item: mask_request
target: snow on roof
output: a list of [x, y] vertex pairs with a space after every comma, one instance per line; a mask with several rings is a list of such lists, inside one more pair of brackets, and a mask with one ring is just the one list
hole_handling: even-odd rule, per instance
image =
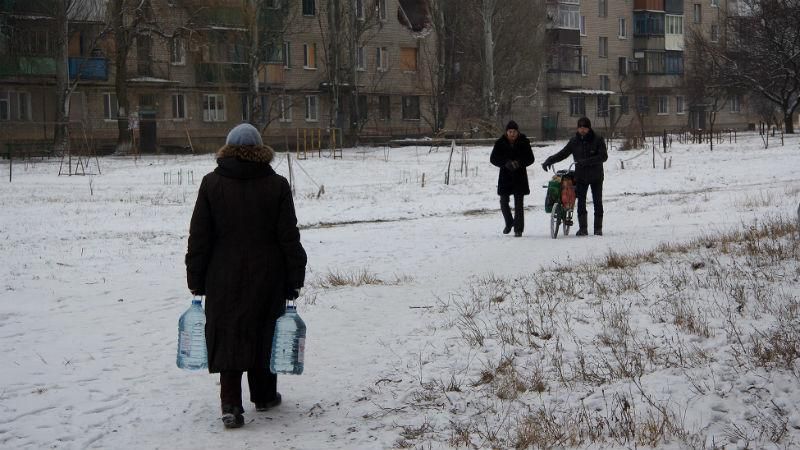
[[611, 95], [617, 92], [607, 90], [603, 90], [581, 89], [570, 89], [568, 90], [564, 90], [561, 92], [573, 94], [594, 95]]
[[128, 79], [128, 81], [135, 82], [139, 82], [160, 83], [177, 83], [178, 81], [166, 79], [151, 77], [135, 77], [137, 78], [132, 78]]
[[232, 31], [239, 31], [244, 32], [248, 30], [246, 28], [238, 27], [220, 26], [216, 25], [212, 25], [205, 28], [213, 30]]

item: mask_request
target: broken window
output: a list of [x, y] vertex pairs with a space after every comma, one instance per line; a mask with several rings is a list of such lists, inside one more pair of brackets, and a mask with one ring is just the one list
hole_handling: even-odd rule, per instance
[[422, 31], [430, 26], [430, 10], [428, 0], [399, 0], [398, 7], [398, 21], [403, 25], [416, 32]]

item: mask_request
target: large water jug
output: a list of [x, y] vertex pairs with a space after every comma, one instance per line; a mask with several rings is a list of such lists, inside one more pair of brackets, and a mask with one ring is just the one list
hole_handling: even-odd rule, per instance
[[285, 313], [277, 320], [273, 339], [270, 363], [270, 371], [275, 374], [293, 374], [297, 375], [302, 374], [304, 367], [304, 356], [306, 332], [306, 325], [297, 313], [296, 306], [292, 304], [287, 304]]
[[182, 369], [191, 370], [199, 370], [208, 368], [207, 351], [205, 337], [205, 328], [206, 320], [205, 313], [201, 304], [203, 300], [199, 297], [194, 297], [191, 305], [180, 317], [178, 326], [179, 330], [177, 360], [177, 366]]

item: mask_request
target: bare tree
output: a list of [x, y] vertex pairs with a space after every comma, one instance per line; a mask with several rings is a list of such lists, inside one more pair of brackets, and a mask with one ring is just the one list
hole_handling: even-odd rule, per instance
[[729, 12], [724, 18], [724, 32], [717, 43], [702, 37], [693, 41], [699, 52], [704, 53], [714, 69], [715, 83], [729, 88], [748, 91], [760, 95], [780, 108], [786, 133], [794, 133], [792, 118], [800, 105], [800, 13], [800, 0], [742, 0], [736, 3], [738, 10]]

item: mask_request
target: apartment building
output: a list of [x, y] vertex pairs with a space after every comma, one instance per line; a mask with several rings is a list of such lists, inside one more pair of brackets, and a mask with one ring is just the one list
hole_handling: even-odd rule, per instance
[[544, 138], [562, 137], [573, 130], [577, 118], [585, 115], [591, 119], [595, 128], [607, 133], [618, 132], [637, 134], [642, 130], [649, 131], [683, 128], [708, 128], [712, 111], [715, 128], [746, 128], [751, 121], [746, 113], [745, 99], [740, 95], [731, 96], [713, 109], [702, 99], [692, 97], [686, 83], [687, 57], [687, 35], [695, 28], [713, 40], [718, 39], [725, 0], [554, 0], [547, 3], [551, 25], [548, 31], [548, 45], [551, 55], [546, 74], [546, 88], [534, 108], [534, 122]]
[[[121, 111], [117, 97], [115, 59], [119, 54], [104, 1], [90, 20], [69, 21], [69, 77], [74, 87], [70, 103], [70, 133], [74, 149], [90, 142], [99, 153], [114, 151], [120, 127], [130, 129], [136, 148], [145, 152], [177, 150], [212, 151], [221, 145], [228, 130], [237, 123], [250, 120], [260, 126], [268, 143], [294, 148], [296, 137], [306, 131], [330, 137], [332, 128], [339, 128], [346, 137], [414, 135], [429, 133], [430, 74], [435, 35], [429, 32], [425, 3], [411, 0], [356, 0], [347, 3], [338, 20], [331, 20], [322, 0], [273, 0], [257, 15], [240, 0], [145, 0], [136, 17], [125, 17], [126, 27], [139, 22], [126, 55], [125, 83], [129, 108]], [[22, 0], [0, 0], [0, 144], [39, 145], [52, 142], [55, 122], [55, 20], [45, 9], [38, 10]], [[253, 47], [259, 49], [254, 63]], [[330, 45], [337, 38], [339, 47]]]

